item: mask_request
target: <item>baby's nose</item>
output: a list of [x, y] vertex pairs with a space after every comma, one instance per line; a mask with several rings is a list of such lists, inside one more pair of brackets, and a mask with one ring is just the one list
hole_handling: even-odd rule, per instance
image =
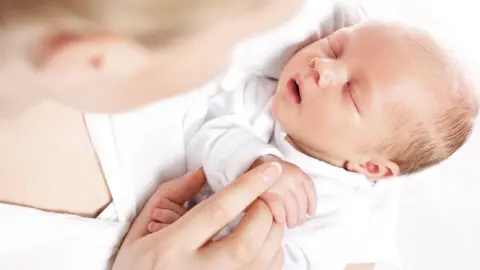
[[317, 83], [320, 87], [325, 88], [330, 86], [334, 86], [343, 85], [347, 82], [347, 71], [344, 65], [340, 61], [333, 59], [314, 57], [310, 62], [310, 66], [316, 74]]

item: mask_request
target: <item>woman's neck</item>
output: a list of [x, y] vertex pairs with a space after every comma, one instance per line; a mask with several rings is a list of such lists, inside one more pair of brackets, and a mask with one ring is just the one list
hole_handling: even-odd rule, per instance
[[[35, 76], [30, 72], [20, 65], [16, 66], [18, 67], [13, 66], [6, 69], [0, 67], [0, 120], [5, 118], [14, 116], [22, 113], [41, 102], [41, 98], [37, 93], [36, 89], [40, 88], [40, 84]], [[27, 76], [24, 74], [30, 74]]]

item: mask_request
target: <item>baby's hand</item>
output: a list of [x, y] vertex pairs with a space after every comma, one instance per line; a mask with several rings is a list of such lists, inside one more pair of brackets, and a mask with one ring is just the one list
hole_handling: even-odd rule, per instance
[[277, 161], [283, 166], [283, 174], [268, 191], [263, 194], [259, 197], [266, 202], [273, 214], [275, 219], [278, 223], [282, 224], [286, 221], [288, 227], [292, 228], [305, 222], [307, 213], [310, 215], [315, 215], [317, 202], [315, 187], [311, 178], [295, 165], [273, 156], [263, 156], [256, 160], [252, 166], [252, 168], [266, 162]]
[[173, 223], [181, 217], [187, 211], [184, 207], [178, 204], [167, 199], [161, 198], [163, 199], [155, 203], [155, 208], [153, 208], [149, 215], [151, 220], [148, 225], [148, 231], [152, 233], [162, 229]]

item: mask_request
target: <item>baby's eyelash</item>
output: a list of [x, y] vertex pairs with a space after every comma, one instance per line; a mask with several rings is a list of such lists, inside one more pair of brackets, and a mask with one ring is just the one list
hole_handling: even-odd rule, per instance
[[348, 82], [347, 81], [346, 86], [349, 92], [350, 97], [357, 111], [360, 112], [359, 108], [356, 102], [354, 96], [353, 98], [353, 94], [350, 86], [350, 82]]

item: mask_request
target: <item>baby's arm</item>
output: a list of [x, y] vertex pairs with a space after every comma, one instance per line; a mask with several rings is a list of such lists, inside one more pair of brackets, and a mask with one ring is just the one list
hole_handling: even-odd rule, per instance
[[186, 138], [187, 160], [188, 167], [193, 167], [192, 164], [203, 167], [211, 188], [216, 191], [229, 184], [246, 171], [258, 157], [269, 154], [279, 156], [279, 151], [269, 143], [275, 123], [270, 110], [270, 102], [275, 90], [276, 82], [262, 77], [252, 77], [243, 84], [233, 89], [227, 89], [221, 82], [219, 93], [211, 98], [208, 104], [208, 110], [205, 122], [190, 138]]
[[315, 210], [315, 194], [312, 181], [297, 167], [280, 159], [281, 155], [279, 151], [269, 143], [272, 136], [275, 122], [271, 114], [270, 103], [276, 87], [276, 82], [262, 77], [252, 77], [242, 88], [231, 91], [222, 92], [210, 100], [206, 122], [187, 143], [187, 160], [191, 163], [202, 163], [210, 186], [215, 191], [229, 184], [246, 171], [264, 162], [278, 161], [284, 169], [283, 175], [270, 190], [261, 196], [269, 206], [278, 222], [282, 223], [286, 221], [290, 228], [305, 222], [307, 209], [312, 214]]
[[[229, 184], [248, 169], [256, 159], [263, 155], [280, 155], [277, 149], [268, 143], [273, 131], [274, 121], [270, 114], [269, 103], [274, 93], [276, 85], [274, 81], [259, 77], [252, 77], [243, 86], [236, 89], [219, 89], [218, 93], [209, 100], [205, 123], [196, 131], [185, 132], [187, 168], [198, 167], [202, 165], [210, 186], [215, 191]], [[150, 214], [151, 221], [147, 228], [151, 233], [170, 225], [185, 213], [183, 206], [167, 201], [161, 201]], [[222, 88], [224, 84], [220, 83], [218, 87]]]

